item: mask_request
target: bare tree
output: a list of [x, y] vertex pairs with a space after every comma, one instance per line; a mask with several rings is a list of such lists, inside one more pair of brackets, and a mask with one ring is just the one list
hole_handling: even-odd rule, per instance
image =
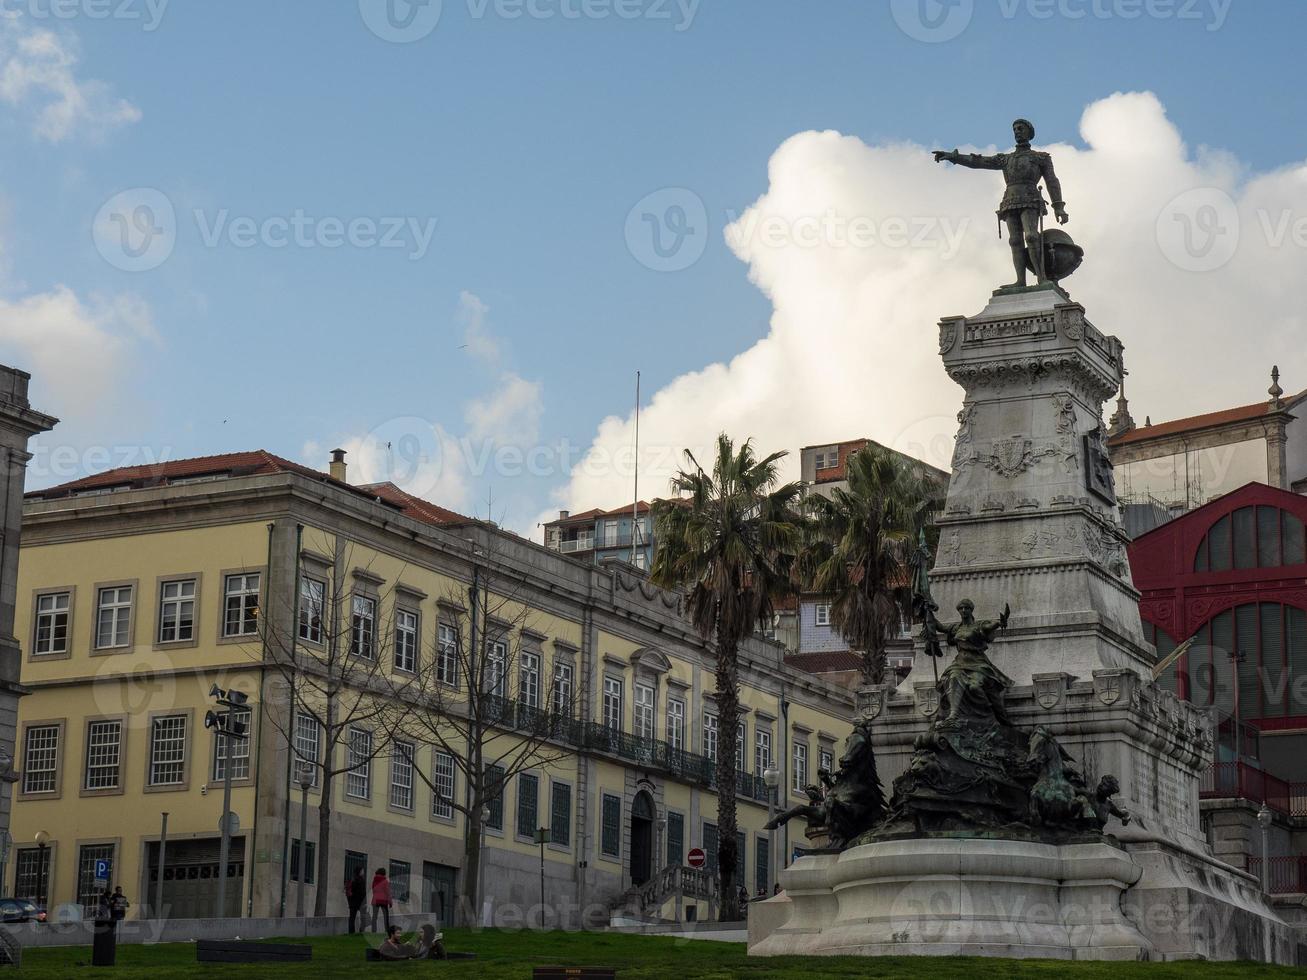
[[483, 552], [475, 554], [471, 584], [451, 588], [441, 600], [441, 619], [433, 649], [421, 659], [412, 683], [395, 691], [395, 699], [406, 701], [405, 732], [416, 741], [430, 744], [450, 758], [466, 787], [464, 798], [451, 797], [429, 772], [418, 773], [436, 796], [465, 817], [464, 855], [461, 917], [465, 925], [475, 924], [480, 903], [481, 851], [484, 808], [501, 797], [505, 785], [525, 770], [549, 765], [575, 753], [566, 743], [573, 731], [576, 699], [575, 665], [555, 660], [548, 664], [538, 644], [523, 637], [530, 630], [531, 609], [522, 596], [521, 583], [494, 570], [501, 566]]
[[277, 672], [282, 695], [278, 700], [285, 711], [270, 710], [265, 716], [284, 738], [295, 768], [311, 766], [319, 792], [315, 916], [326, 915], [331, 847], [331, 818], [338, 775], [371, 771], [372, 762], [387, 755], [395, 733], [401, 729], [407, 706], [386, 666], [386, 654], [394, 645], [394, 603], [383, 603], [384, 595], [353, 586], [354, 581], [368, 582], [367, 569], [348, 569], [352, 549], [340, 536], [324, 533], [330, 565], [306, 570], [302, 556], [295, 577], [293, 598], [288, 610], [260, 617], [260, 634], [266, 652], [264, 662]]

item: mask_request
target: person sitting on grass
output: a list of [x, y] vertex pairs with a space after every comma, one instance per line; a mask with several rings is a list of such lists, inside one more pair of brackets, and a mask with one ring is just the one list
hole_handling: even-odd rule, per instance
[[377, 950], [383, 959], [392, 960], [420, 959], [424, 958], [445, 959], [446, 954], [441, 935], [429, 924], [420, 928], [414, 942], [403, 942], [401, 926], [397, 925], [388, 926], [386, 938]]

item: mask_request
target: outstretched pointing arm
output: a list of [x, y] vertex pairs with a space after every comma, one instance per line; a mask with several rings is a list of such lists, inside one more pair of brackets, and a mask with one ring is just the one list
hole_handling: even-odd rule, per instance
[[933, 151], [933, 155], [936, 162], [948, 161], [957, 165], [975, 169], [1002, 170], [1006, 161], [1006, 154], [985, 155], [977, 154], [962, 154], [955, 148], [951, 151]]

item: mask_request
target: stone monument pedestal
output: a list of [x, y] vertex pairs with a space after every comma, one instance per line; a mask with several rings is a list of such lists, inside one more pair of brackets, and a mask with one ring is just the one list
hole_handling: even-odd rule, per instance
[[1154, 946], [1122, 913], [1122, 894], [1141, 877], [1142, 870], [1123, 849], [1101, 842], [1058, 844], [1011, 840], [930, 838], [880, 842], [853, 847], [837, 856], [825, 855], [801, 859], [779, 876], [793, 907], [789, 923], [750, 947], [750, 955], [970, 955], [1027, 958], [1134, 960], [1153, 958]]

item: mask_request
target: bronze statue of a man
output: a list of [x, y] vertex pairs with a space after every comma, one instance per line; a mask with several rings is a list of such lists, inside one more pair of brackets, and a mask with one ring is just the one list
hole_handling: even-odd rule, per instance
[[1057, 222], [1064, 225], [1069, 219], [1062, 197], [1062, 191], [1049, 153], [1032, 149], [1031, 142], [1035, 134], [1034, 126], [1027, 119], [1018, 119], [1012, 124], [1016, 145], [1012, 151], [993, 155], [961, 154], [957, 150], [932, 152], [936, 162], [946, 161], [974, 169], [1002, 170], [1006, 184], [1006, 191], [997, 212], [1000, 222], [1006, 223], [1017, 279], [1013, 286], [1027, 286], [1027, 257], [1040, 283], [1047, 282], [1040, 223], [1048, 208], [1038, 185], [1043, 179], [1051, 198]]

